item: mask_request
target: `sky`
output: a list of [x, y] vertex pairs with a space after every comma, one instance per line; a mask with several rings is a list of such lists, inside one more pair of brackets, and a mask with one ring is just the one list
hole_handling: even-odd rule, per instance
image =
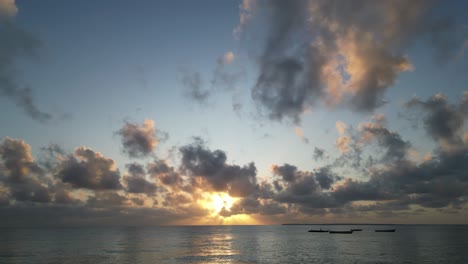
[[468, 1], [386, 0], [382, 1], [276, 0], [126, 1], [122, 0], [82, 1], [54, 1], [0, 0], [0, 226], [230, 225], [305, 223], [468, 224], [468, 80]]

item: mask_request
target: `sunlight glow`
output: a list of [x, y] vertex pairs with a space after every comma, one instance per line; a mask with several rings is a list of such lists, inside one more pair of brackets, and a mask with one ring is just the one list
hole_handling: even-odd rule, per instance
[[219, 193], [207, 193], [204, 195], [204, 199], [202, 202], [202, 206], [206, 208], [211, 211], [212, 211], [213, 215], [218, 215], [219, 212], [224, 208], [229, 211], [234, 203], [237, 199], [230, 196], [226, 193], [223, 192]]

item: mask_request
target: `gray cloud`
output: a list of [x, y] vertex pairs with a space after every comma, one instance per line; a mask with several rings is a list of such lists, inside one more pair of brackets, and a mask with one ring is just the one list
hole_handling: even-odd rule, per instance
[[44, 185], [34, 179], [28, 179], [18, 183], [10, 183], [9, 186], [11, 195], [15, 200], [20, 201], [27, 201], [43, 203], [47, 203], [51, 201], [51, 198], [48, 187]]
[[441, 94], [437, 94], [425, 101], [415, 97], [406, 103], [406, 106], [411, 109], [422, 109], [424, 118], [423, 121], [425, 126], [426, 132], [446, 150], [459, 147], [463, 145], [464, 137], [464, 130], [465, 119], [468, 117], [467, 112], [467, 93], [465, 92], [464, 96], [458, 104], [449, 104], [445, 95]]
[[219, 215], [226, 217], [233, 215], [241, 214], [245, 214], [249, 215], [253, 214], [258, 215], [273, 215], [284, 214], [288, 211], [285, 206], [273, 201], [264, 201], [260, 202], [259, 198], [251, 197], [242, 198], [242, 199], [231, 207], [229, 211], [224, 208], [220, 211]]
[[386, 161], [392, 162], [392, 161], [406, 158], [406, 154], [410, 147], [410, 143], [403, 140], [399, 134], [384, 127], [385, 117], [381, 115], [382, 116], [376, 116], [373, 121], [361, 124], [359, 128], [362, 136], [362, 140], [366, 141], [370, 141], [375, 140], [382, 148], [386, 150], [383, 159]]
[[332, 184], [334, 184], [337, 180], [341, 180], [342, 178], [331, 171], [330, 167], [322, 167], [317, 170], [314, 171], [315, 176], [317, 181], [322, 189], [326, 190], [331, 188]]
[[[459, 52], [457, 46], [462, 46], [465, 39], [461, 39], [456, 23], [444, 23], [430, 12], [432, 1], [406, 1], [402, 0], [386, 1], [361, 0], [349, 2], [322, 0], [300, 0], [291, 2], [279, 1], [250, 1], [244, 0], [241, 6], [240, 24], [236, 32], [246, 35], [254, 35], [264, 41], [263, 48], [255, 52], [259, 67], [257, 81], [252, 90], [252, 97], [266, 112], [270, 119], [277, 120], [290, 119], [296, 124], [300, 122], [302, 113], [310, 109], [319, 101], [328, 106], [345, 105], [356, 111], [371, 112], [386, 102], [384, 96], [388, 88], [392, 86], [400, 73], [412, 70], [411, 63], [405, 52], [414, 40], [432, 36], [442, 41], [431, 42], [437, 46], [437, 52], [444, 51], [442, 57], [450, 57], [447, 52]], [[263, 32], [258, 31], [259, 25], [266, 26]], [[436, 44], [443, 41], [442, 45]]]
[[41, 166], [45, 167], [45, 169], [50, 171], [53, 170], [56, 165], [57, 161], [57, 157], [61, 156], [65, 156], [66, 154], [62, 147], [56, 144], [51, 144], [47, 145], [49, 146], [39, 148], [42, 152], [40, 158], [38, 162]]
[[165, 186], [170, 187], [174, 189], [179, 189], [183, 188], [184, 180], [180, 174], [176, 171], [175, 171], [174, 167], [168, 165], [165, 161], [161, 160], [156, 160], [152, 163], [148, 163], [148, 171], [153, 178], [157, 179]]
[[386, 190], [385, 186], [378, 184], [380, 182], [373, 180], [366, 182], [358, 181], [350, 179], [347, 179], [344, 183], [340, 185], [335, 189], [333, 193], [333, 197], [341, 204], [345, 204], [352, 201], [361, 201], [359, 200], [372, 201], [386, 200], [398, 197], [390, 191]]
[[[207, 105], [210, 97], [212, 97], [219, 91], [236, 93], [236, 85], [245, 78], [245, 68], [232, 65], [236, 57], [233, 52], [228, 52], [216, 60], [216, 65], [212, 73], [211, 81], [207, 83], [204, 82], [204, 79], [200, 72], [196, 71], [191, 71], [184, 68], [179, 69], [178, 78], [184, 87], [185, 89], [185, 95], [190, 99], [202, 106]], [[242, 106], [236, 100], [236, 94], [234, 94], [232, 101], [233, 110], [238, 112]]]
[[325, 154], [325, 150], [317, 147], [314, 147], [313, 159], [316, 161], [319, 160], [323, 159]]
[[202, 142], [197, 141], [192, 144], [181, 147], [180, 151], [182, 155], [182, 169], [194, 177], [200, 177], [209, 183], [213, 190], [218, 191], [227, 191], [231, 196], [240, 197], [246, 196], [255, 191], [257, 183], [256, 178], [256, 166], [252, 163], [242, 167], [235, 165], [230, 165], [226, 163], [227, 156], [223, 151], [219, 150], [212, 151], [205, 147]]
[[112, 159], [104, 157], [103, 155], [90, 149], [84, 147], [80, 147], [74, 150], [74, 155], [70, 155], [59, 164], [58, 177], [62, 182], [71, 184], [75, 188], [85, 188], [93, 190], [115, 190], [121, 188], [120, 179], [120, 174], [116, 167], [115, 163]]
[[71, 194], [70, 191], [64, 189], [64, 188], [62, 189], [58, 189], [55, 193], [54, 198], [54, 202], [58, 204], [72, 204], [77, 202], [78, 201], [74, 199]]
[[335, 201], [331, 198], [329, 193], [323, 191], [329, 188], [336, 178], [328, 169], [320, 169], [317, 174], [313, 172], [298, 170], [296, 166], [285, 164], [282, 166], [273, 165], [273, 173], [283, 178], [275, 185], [276, 192], [273, 197], [274, 200], [281, 203], [292, 204], [296, 204], [300, 206], [305, 206], [311, 208], [321, 208], [336, 207]]
[[[297, 169], [297, 167], [289, 164], [285, 164], [281, 166], [275, 165], [272, 166], [272, 171], [274, 175], [281, 176], [282, 181], [290, 188], [290, 191], [297, 192], [308, 193], [318, 186], [323, 189], [330, 189], [332, 184], [337, 180], [340, 180], [341, 178], [333, 173], [329, 167], [324, 167], [320, 168], [313, 172], [301, 171]], [[278, 191], [282, 191], [285, 186], [281, 186], [279, 182], [274, 182], [275, 189]], [[303, 185], [305, 180], [308, 184], [307, 187], [301, 186], [302, 183]], [[300, 188], [308, 188], [312, 188], [307, 190]]]
[[145, 179], [145, 171], [143, 166], [139, 164], [135, 163], [131, 163], [126, 166], [130, 175], [123, 176], [123, 181], [126, 185], [126, 191], [129, 193], [144, 193], [148, 195], [154, 194], [157, 190], [156, 184]]
[[[35, 57], [41, 45], [40, 41], [30, 33], [23, 30], [15, 25], [13, 20], [8, 17], [4, 17], [3, 15], [7, 14], [6, 11], [2, 13], [0, 11], [0, 37], [2, 40], [0, 43], [0, 96], [4, 96], [9, 98], [30, 117], [42, 123], [49, 121], [54, 117], [52, 115], [39, 109], [36, 104], [32, 94], [32, 90], [28, 87], [24, 87], [18, 83], [16, 78], [15, 65], [16, 60], [24, 57], [28, 58]], [[9, 15], [14, 15], [11, 11]]]
[[154, 126], [154, 121], [150, 119], [146, 119], [142, 125], [134, 124], [128, 122], [116, 133], [121, 136], [121, 138], [124, 152], [133, 158], [140, 158], [148, 156], [152, 154], [158, 143], [158, 139], [156, 133], [156, 129]]
[[142, 164], [134, 163], [129, 163], [131, 164], [127, 164], [126, 167], [129, 173], [129, 174], [137, 176], [143, 176], [145, 175], [145, 171], [144, 166], [140, 165]]
[[185, 91], [186, 95], [191, 99], [200, 104], [205, 104], [212, 92], [210, 89], [204, 87], [203, 79], [199, 72], [191, 72], [185, 69], [181, 69], [179, 72], [179, 78], [181, 82], [184, 86], [186, 90]]
[[282, 177], [283, 181], [288, 182], [294, 182], [296, 179], [298, 171], [297, 172], [297, 167], [287, 164], [282, 165], [284, 166], [273, 165], [272, 168], [273, 173]]
[[123, 205], [126, 200], [127, 200], [125, 196], [119, 194], [113, 191], [102, 191], [98, 192], [95, 192], [94, 196], [90, 197], [87, 202], [87, 205], [91, 207], [98, 208], [110, 208], [119, 206]]
[[468, 30], [465, 25], [457, 24], [453, 17], [444, 17], [438, 20], [430, 22], [431, 23], [427, 29], [425, 29], [428, 33], [430, 43], [434, 46], [435, 50], [435, 58], [436, 62], [440, 64], [444, 64], [462, 54], [463, 54], [467, 46], [466, 38], [468, 34]]
[[211, 83], [214, 88], [221, 88], [225, 90], [232, 91], [236, 90], [236, 84], [245, 77], [245, 73], [244, 69], [234, 70], [234, 67], [231, 65], [235, 59], [235, 55], [231, 52], [227, 52], [223, 57], [217, 59], [217, 65], [213, 73], [213, 77]]

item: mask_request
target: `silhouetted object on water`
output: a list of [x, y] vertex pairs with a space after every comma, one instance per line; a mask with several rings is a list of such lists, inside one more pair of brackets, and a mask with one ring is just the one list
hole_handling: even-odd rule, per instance
[[354, 231], [352, 232], [357, 231], [362, 231], [362, 229], [351, 229], [351, 231]]
[[329, 231], [330, 234], [351, 234], [354, 232], [351, 230], [347, 231]]
[[375, 232], [394, 232], [397, 230], [395, 229], [379, 229], [375, 230]]
[[320, 228], [319, 230], [315, 229], [312, 229], [307, 232], [315, 232], [322, 233], [327, 232], [328, 234], [329, 230], [323, 230]]

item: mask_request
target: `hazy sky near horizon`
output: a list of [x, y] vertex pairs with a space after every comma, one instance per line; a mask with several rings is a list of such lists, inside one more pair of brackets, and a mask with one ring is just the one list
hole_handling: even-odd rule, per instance
[[0, 0], [0, 225], [141, 225], [164, 224], [274, 224], [287, 222], [468, 223], [468, 89], [468, 32], [467, 1], [384, 0], [328, 1], [324, 0], [162, 1], [52, 1]]

